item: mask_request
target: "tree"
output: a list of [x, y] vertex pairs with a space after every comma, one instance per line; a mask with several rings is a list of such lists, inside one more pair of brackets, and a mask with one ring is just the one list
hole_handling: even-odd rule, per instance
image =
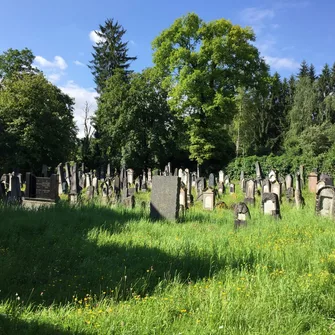
[[67, 160], [71, 155], [74, 149], [76, 142], [76, 129], [73, 117], [73, 100], [59, 89], [46, 80], [42, 74], [23, 73], [18, 77], [5, 78], [2, 82], [2, 86], [0, 90], [0, 123], [2, 126], [4, 134], [4, 139], [0, 144], [2, 146], [0, 151], [3, 155], [0, 160], [5, 162], [4, 168], [9, 169], [17, 167], [34, 171], [39, 170], [42, 164], [56, 166], [59, 162]]
[[205, 23], [195, 13], [191, 13], [176, 20], [171, 27], [163, 31], [153, 42], [154, 53], [153, 58], [157, 71], [163, 78], [163, 87], [168, 90], [169, 104], [178, 117], [183, 120], [189, 139], [190, 158], [196, 160], [199, 164], [214, 158], [220, 161], [226, 160], [231, 155], [229, 142], [228, 127], [231, 123], [236, 110], [235, 97], [238, 87], [243, 87], [247, 90], [258, 85], [267, 73], [267, 67], [264, 62], [259, 56], [258, 50], [251, 43], [255, 38], [254, 33], [248, 28], [242, 28], [225, 19], [221, 19]]
[[307, 76], [309, 76], [309, 70], [310, 70], [308, 65], [306, 61], [304, 60], [303, 60], [300, 66], [298, 77], [301, 78]]
[[315, 71], [315, 68], [313, 64], [311, 64], [309, 68], [308, 75], [312, 82], [314, 82], [317, 78]]
[[9, 78], [15, 74], [16, 75], [23, 73], [36, 73], [39, 71], [35, 68], [33, 68], [32, 64], [35, 57], [34, 56], [31, 50], [26, 48], [21, 50], [13, 49], [10, 48], [1, 55], [0, 56], [0, 81], [5, 78]]
[[122, 40], [126, 31], [117, 21], [115, 22], [111, 19], [107, 19], [104, 25], [99, 25], [99, 30], [95, 31], [95, 32], [99, 39], [98, 43], [93, 47], [94, 51], [92, 54], [94, 59], [90, 61], [89, 69], [90, 68], [94, 77], [94, 80], [97, 86], [97, 92], [101, 93], [105, 86], [106, 80], [114, 74], [116, 69], [122, 69], [125, 76], [126, 77], [132, 72], [128, 70], [130, 63], [138, 58], [136, 57], [129, 57], [128, 52], [127, 43]]
[[98, 101], [98, 109], [95, 118], [95, 125], [100, 135], [99, 143], [106, 160], [110, 160], [115, 167], [126, 166], [139, 169], [157, 166], [162, 162], [166, 161], [173, 151], [175, 128], [174, 119], [170, 112], [167, 102], [167, 95], [165, 91], [161, 89], [161, 85], [160, 80], [153, 69], [148, 69], [140, 73], [132, 74], [127, 82], [124, 81], [124, 74], [121, 70], [117, 70], [113, 76], [107, 80], [105, 88]]

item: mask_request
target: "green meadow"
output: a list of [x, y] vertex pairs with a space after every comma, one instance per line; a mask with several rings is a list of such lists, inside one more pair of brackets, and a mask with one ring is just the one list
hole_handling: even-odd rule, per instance
[[[247, 226], [235, 231], [232, 210], [220, 209], [205, 213], [198, 204], [188, 210], [183, 220], [177, 223], [149, 221], [149, 210], [140, 206], [140, 200], [149, 200], [149, 195], [140, 194], [135, 210], [102, 206], [98, 202], [71, 207], [62, 201], [53, 208], [32, 210], [4, 206], [0, 207], [0, 335], [25, 334], [195, 334], [335, 334], [335, 226], [332, 220], [316, 216], [314, 212], [314, 195], [304, 192], [306, 207], [300, 211], [284, 201], [281, 207], [282, 220], [277, 221], [261, 214], [259, 196], [255, 208], [251, 208], [251, 218]], [[240, 193], [236, 196], [224, 195], [223, 200], [229, 205], [243, 198]]]

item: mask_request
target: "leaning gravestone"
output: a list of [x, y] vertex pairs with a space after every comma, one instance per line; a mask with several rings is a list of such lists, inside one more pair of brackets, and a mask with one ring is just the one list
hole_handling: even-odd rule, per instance
[[316, 213], [319, 215], [328, 217], [335, 218], [335, 190], [333, 186], [325, 186], [321, 188], [317, 191], [316, 198]]
[[281, 218], [280, 213], [280, 207], [277, 194], [273, 193], [264, 193], [262, 196], [262, 209], [264, 214], [267, 215], [271, 215], [278, 219]]
[[181, 182], [179, 177], [175, 177], [169, 176], [166, 177], [162, 176], [154, 176], [152, 182], [152, 188], [150, 206], [150, 215], [151, 219], [156, 219], [177, 220], [179, 215], [179, 204], [180, 188]]
[[235, 215], [234, 225], [235, 229], [240, 227], [241, 226], [246, 226], [247, 224], [247, 220], [251, 218], [249, 210], [247, 206], [244, 202], [240, 202], [234, 206], [234, 217]]
[[256, 178], [257, 180], [261, 180], [262, 178], [262, 173], [260, 164], [258, 161], [255, 163], [256, 173]]

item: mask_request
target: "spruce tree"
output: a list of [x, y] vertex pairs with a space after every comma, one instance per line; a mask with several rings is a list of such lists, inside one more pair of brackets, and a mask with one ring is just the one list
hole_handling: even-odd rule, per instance
[[309, 76], [309, 67], [306, 61], [304, 60], [303, 60], [300, 66], [298, 77], [300, 78], [304, 77]]
[[120, 69], [124, 70], [125, 78], [133, 71], [128, 71], [130, 64], [130, 62], [137, 59], [137, 57], [129, 57], [128, 54], [127, 42], [123, 42], [123, 37], [126, 31], [116, 20], [114, 23], [113, 19], [107, 19], [104, 25], [99, 25], [99, 30], [95, 31], [95, 32], [99, 38], [99, 42], [93, 47], [94, 51], [92, 54], [93, 58], [90, 62], [89, 68], [90, 68], [97, 86], [96, 88], [98, 93], [101, 93], [105, 86], [106, 80], [114, 74], [116, 69]]
[[315, 68], [313, 64], [311, 64], [309, 68], [308, 75], [310, 78], [313, 83], [317, 78], [315, 71]]

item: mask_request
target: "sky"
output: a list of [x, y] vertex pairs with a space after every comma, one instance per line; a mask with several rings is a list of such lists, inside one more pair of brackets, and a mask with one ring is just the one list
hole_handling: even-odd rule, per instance
[[221, 18], [229, 19], [233, 24], [252, 27], [256, 35], [256, 45], [273, 72], [278, 71], [283, 78], [298, 73], [300, 63], [304, 60], [314, 65], [318, 74], [326, 62], [331, 65], [335, 62], [335, 19], [334, 21], [335, 2], [330, 0], [285, 1], [209, 0], [205, 1], [189, 0], [170, 1], [136, 0], [121, 1], [109, 0], [94, 1], [60, 0], [55, 2], [36, 0], [2, 0], [0, 16], [0, 54], [10, 48], [17, 49], [30, 48], [35, 56], [35, 65], [41, 69], [49, 80], [75, 99], [75, 119], [80, 130], [79, 135], [83, 135], [83, 111], [86, 100], [92, 113], [96, 107], [94, 84], [92, 74], [87, 66], [92, 58], [93, 46], [97, 40], [94, 32], [109, 18], [116, 20], [126, 29], [125, 40], [128, 41], [129, 56], [137, 56], [137, 60], [132, 63], [132, 70], [139, 71], [152, 65], [152, 56], [151, 41], [178, 18], [190, 12], [194, 12], [205, 21], [209, 21]]

